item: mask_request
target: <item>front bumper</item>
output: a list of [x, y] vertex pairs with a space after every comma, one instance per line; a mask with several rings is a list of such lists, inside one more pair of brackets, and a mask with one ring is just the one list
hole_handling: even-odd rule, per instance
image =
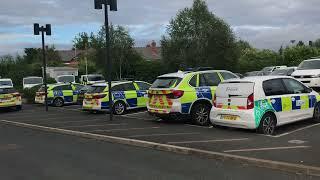
[[[224, 109], [213, 107], [212, 108], [210, 114], [210, 121], [214, 124], [223, 126], [227, 126], [231, 127], [249, 129], [257, 129], [254, 116], [254, 111], [253, 109], [247, 110], [240, 110]], [[226, 115], [237, 116], [237, 119], [235, 120], [230, 120], [222, 119], [222, 115]]]

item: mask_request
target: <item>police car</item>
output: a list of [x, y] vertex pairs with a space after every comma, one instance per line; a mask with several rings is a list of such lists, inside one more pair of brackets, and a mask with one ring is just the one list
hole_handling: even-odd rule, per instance
[[158, 77], [152, 85], [148, 92], [148, 96], [149, 98], [147, 106], [149, 113], [157, 116], [165, 120], [177, 120], [186, 115], [192, 119], [196, 124], [203, 125], [209, 124], [209, 115], [212, 105], [214, 92], [219, 83], [227, 79], [235, 78], [239, 78], [238, 76], [231, 72], [223, 70], [208, 70], [204, 71], [194, 71], [196, 72], [189, 71], [166, 74]]
[[[138, 108], [145, 108], [147, 99], [147, 90], [150, 88], [151, 84], [141, 81], [119, 81], [117, 82], [112, 82], [112, 86], [113, 102], [114, 102], [113, 109], [114, 114], [119, 115], [125, 114], [126, 110]], [[109, 110], [108, 86], [105, 82], [100, 84], [95, 84], [89, 87], [89, 89], [85, 95], [83, 102], [83, 110], [94, 112], [92, 111], [102, 111]]]
[[[77, 103], [78, 95], [79, 90], [84, 86], [79, 84], [73, 83], [66, 83], [68, 84], [62, 83], [58, 83], [56, 84], [52, 84], [47, 86], [48, 105], [52, 105], [57, 107], [61, 107], [65, 104], [72, 104]], [[42, 104], [46, 103], [45, 102], [45, 89], [43, 85], [36, 93], [35, 99], [35, 103]]]
[[17, 110], [21, 110], [22, 104], [21, 96], [19, 92], [18, 92], [12, 87], [8, 87], [0, 86], [0, 108], [15, 108]]
[[257, 129], [261, 133], [270, 135], [274, 133], [276, 127], [290, 123], [306, 119], [313, 118], [319, 122], [320, 116], [320, 98], [319, 94], [295, 79], [291, 77], [279, 76], [266, 76], [264, 77], [249, 77], [237, 80], [230, 80], [223, 82], [218, 86], [214, 99], [214, 105], [211, 111], [210, 118], [211, 122], [218, 125], [236, 127], [236, 128]]

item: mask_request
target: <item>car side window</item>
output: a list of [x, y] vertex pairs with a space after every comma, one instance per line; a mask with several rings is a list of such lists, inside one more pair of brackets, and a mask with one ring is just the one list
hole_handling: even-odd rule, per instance
[[62, 87], [61, 85], [61, 90], [72, 90], [72, 89], [71, 85], [63, 85]]
[[61, 91], [62, 90], [62, 86], [56, 86], [58, 87], [54, 87], [53, 90], [56, 91]]
[[75, 90], [78, 91], [80, 90], [85, 86], [81, 85], [75, 85]]
[[124, 84], [119, 84], [121, 85], [114, 85], [116, 86], [112, 87], [112, 91], [124, 91], [125, 87], [124, 88]]
[[140, 82], [136, 82], [136, 83], [139, 87], [140, 90], [147, 90], [152, 86], [146, 83]]
[[189, 84], [193, 87], [197, 87], [197, 75], [195, 75], [190, 79]]
[[125, 85], [124, 83], [125, 91], [130, 91], [134, 90], [135, 92], [136, 89], [133, 83], [126, 83]]
[[263, 82], [263, 89], [265, 93], [266, 96], [271, 96], [287, 94], [286, 88], [285, 87], [282, 81], [282, 79], [271, 79], [273, 80], [268, 80]]
[[301, 83], [296, 80], [292, 79], [283, 79], [283, 81], [287, 89], [289, 94], [294, 94], [307, 93], [307, 88]]
[[231, 73], [227, 72], [220, 72], [220, 73], [222, 76], [224, 80], [232, 79], [233, 78], [239, 78], [237, 76]]
[[217, 73], [215, 72], [211, 73], [206, 73], [200, 74], [200, 81], [199, 86], [218, 86], [221, 81], [221, 80]]

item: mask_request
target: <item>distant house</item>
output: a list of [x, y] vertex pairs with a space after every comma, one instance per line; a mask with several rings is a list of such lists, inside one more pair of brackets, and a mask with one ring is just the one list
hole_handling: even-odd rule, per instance
[[153, 61], [157, 60], [161, 60], [162, 56], [161, 55], [161, 47], [157, 47], [157, 45], [155, 41], [152, 41], [150, 45], [149, 43], [146, 47], [136, 47], [134, 48], [136, 51], [137, 52], [146, 60]]
[[68, 67], [47, 67], [46, 69], [47, 73], [49, 76], [50, 77], [55, 79], [59, 76], [64, 75], [71, 75], [78, 76], [78, 68]]
[[62, 60], [65, 65], [69, 66], [74, 67], [78, 66], [79, 62], [78, 60], [81, 54], [82, 54], [86, 51], [82, 50], [58, 50], [58, 53]]

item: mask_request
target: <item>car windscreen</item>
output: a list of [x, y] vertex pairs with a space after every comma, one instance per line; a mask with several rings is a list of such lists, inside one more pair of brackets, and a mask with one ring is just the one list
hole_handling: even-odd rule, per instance
[[42, 84], [43, 82], [42, 83], [42, 78], [27, 78], [23, 80], [24, 84]]
[[182, 78], [176, 77], [159, 77], [159, 79], [158, 77], [152, 85], [151, 88], [173, 88], [175, 87], [181, 82]]
[[87, 93], [92, 93], [90, 94], [95, 93], [101, 93], [105, 90], [106, 86], [92, 86], [88, 88]]
[[311, 61], [303, 61], [298, 67], [299, 70], [316, 69], [320, 69], [320, 60], [313, 60]]
[[7, 94], [14, 93], [17, 91], [13, 88], [0, 88], [0, 94]]
[[11, 81], [0, 81], [0, 86], [13, 86]]
[[276, 70], [269, 75], [287, 75], [287, 74], [289, 70], [290, 69], [278, 69]]
[[92, 76], [88, 76], [88, 81], [101, 81], [105, 80], [103, 76], [99, 75], [90, 75]]
[[60, 76], [62, 77], [58, 77], [58, 82], [62, 82], [66, 83], [73, 82], [75, 81], [75, 77], [73, 76]]

